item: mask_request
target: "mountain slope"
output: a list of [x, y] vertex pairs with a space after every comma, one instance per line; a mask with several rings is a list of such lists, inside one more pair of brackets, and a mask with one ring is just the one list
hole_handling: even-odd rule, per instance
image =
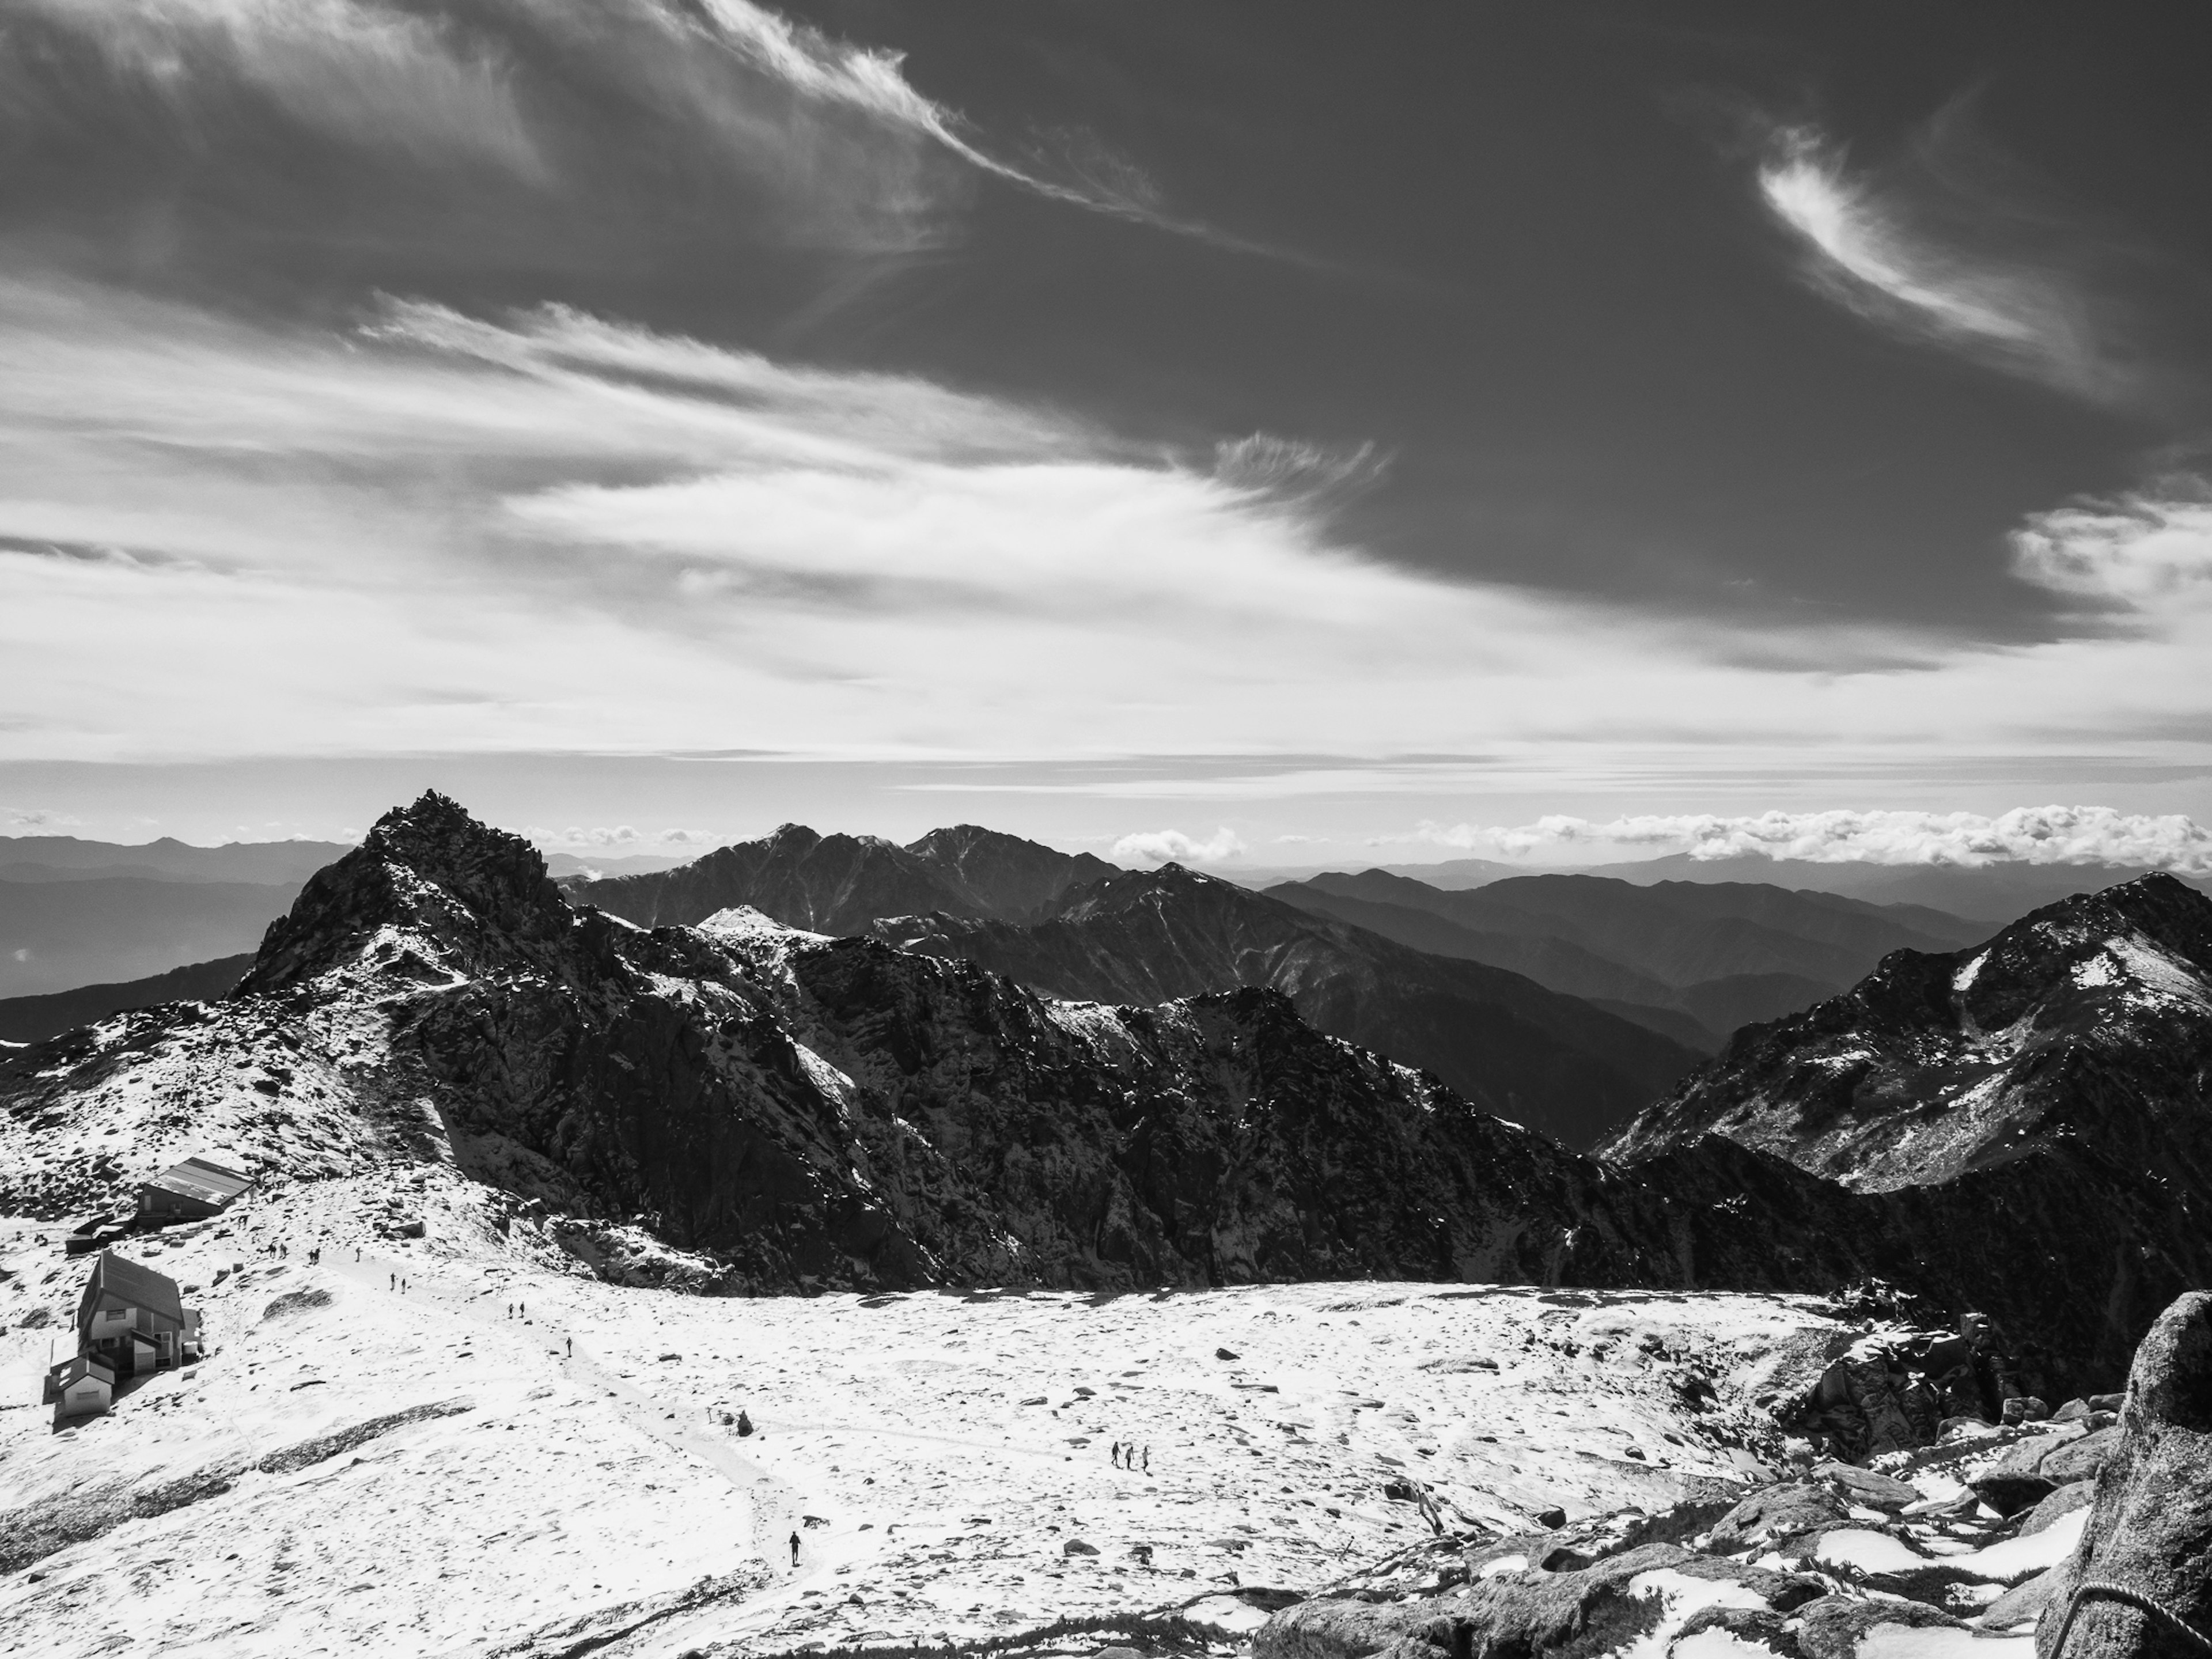
[[196, 846], [166, 837], [147, 843], [114, 843], [65, 836], [0, 836], [0, 880], [72, 880], [102, 876], [135, 876], [142, 878], [280, 884], [295, 888], [309, 876], [350, 849], [346, 844], [300, 840]]
[[1893, 949], [1950, 949], [1981, 937], [1986, 929], [1962, 919], [1915, 907], [1880, 907], [1838, 896], [1753, 884], [1662, 884], [1650, 886], [1582, 875], [1516, 876], [1489, 882], [1478, 890], [1448, 891], [1380, 869], [1356, 874], [1327, 874], [1275, 895], [1410, 943], [1432, 929], [1407, 913], [1434, 917], [1461, 931], [1419, 946], [1520, 971], [1554, 990], [1591, 999], [1660, 1029], [1680, 1029], [1621, 1004], [1686, 1015], [1711, 1034], [1696, 1046], [1715, 1050], [1737, 1026], [1790, 1013], [1850, 985]]
[[[1478, 1111], [1446, 1087], [1314, 1030], [1279, 994], [1255, 988], [1127, 1010], [1054, 1002], [969, 963], [788, 931], [749, 912], [648, 933], [566, 902], [534, 851], [432, 795], [381, 820], [362, 848], [313, 878], [232, 998], [129, 1013], [0, 1058], [0, 1212], [52, 1221], [115, 1206], [138, 1180], [187, 1152], [206, 1152], [260, 1172], [272, 1194], [327, 1178], [375, 1176], [380, 1225], [402, 1205], [409, 1169], [479, 1183], [463, 1206], [606, 1273], [664, 1273], [724, 1290], [1038, 1283], [1103, 1288], [1376, 1275], [1556, 1284], [1827, 1291], [1875, 1275], [2049, 1340], [2059, 1386], [2097, 1383], [2124, 1364], [2137, 1304], [2111, 1295], [2110, 1265], [2156, 1201], [2051, 1225], [2079, 1195], [2033, 1159], [1890, 1193], [1855, 1193], [1757, 1150], [1706, 1136], [1618, 1170]], [[2149, 1286], [2170, 1270], [2163, 1259], [2132, 1270]]]
[[253, 959], [251, 955], [240, 955], [186, 965], [152, 977], [119, 983], [90, 985], [47, 994], [0, 1000], [0, 1042], [32, 1042], [102, 1019], [114, 1013], [178, 1001], [213, 1000], [226, 995], [246, 972]]
[[1318, 1029], [1431, 1071], [1482, 1109], [1510, 1117], [1571, 1145], [1587, 1145], [1685, 1072], [1695, 1056], [1674, 1042], [1510, 973], [1412, 951], [1386, 939], [1171, 864], [1157, 872], [1127, 872], [1068, 894], [1054, 916], [1025, 927], [948, 916], [895, 919], [878, 924], [877, 935], [915, 950], [965, 958], [1057, 996], [1140, 1005], [1240, 985], [1277, 988]]
[[2082, 1294], [2068, 1338], [2112, 1357], [2173, 1294], [2212, 1281], [2212, 1238], [2202, 1219], [2212, 1208], [2212, 900], [2168, 876], [2154, 875], [2037, 910], [1977, 950], [1940, 955], [1899, 951], [1852, 991], [1784, 1021], [1742, 1031], [1723, 1055], [1639, 1116], [1605, 1150], [1637, 1165], [1725, 1139], [1904, 1204], [1942, 1204], [1967, 1189], [2004, 1194], [1984, 1242], [1957, 1244], [2004, 1252], [2023, 1281], [2063, 1273]]
[[[1918, 906], [1998, 926], [2066, 897], [2094, 892], [2153, 872], [2145, 867], [2097, 864], [2037, 864], [2005, 860], [1978, 866], [1772, 860], [1757, 854], [1705, 860], [1685, 854], [1636, 862], [1595, 866], [1587, 873], [1644, 885], [1664, 882], [1770, 884], [1853, 898], [1883, 906]], [[2199, 876], [2189, 883], [2203, 890], [2206, 882]]]
[[957, 915], [1023, 920], [1036, 913], [1071, 885], [1114, 873], [1116, 868], [1089, 854], [1070, 854], [968, 824], [939, 830], [904, 848], [876, 837], [821, 835], [803, 826], [786, 823], [769, 836], [720, 848], [676, 870], [568, 884], [578, 899], [642, 926], [692, 925], [725, 908], [750, 908], [787, 926], [835, 934], [859, 933], [878, 917], [941, 911]]

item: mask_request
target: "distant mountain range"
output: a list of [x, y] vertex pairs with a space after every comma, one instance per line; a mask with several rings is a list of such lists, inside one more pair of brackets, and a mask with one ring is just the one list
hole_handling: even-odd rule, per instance
[[1920, 907], [1877, 906], [1835, 896], [1761, 885], [1665, 883], [1646, 887], [1589, 875], [1519, 875], [1471, 890], [1449, 891], [1378, 869], [1356, 876], [1328, 875], [1268, 890], [1271, 896], [1383, 934], [1419, 950], [1509, 969], [1713, 1053], [1738, 1026], [1781, 1017], [1845, 988], [1893, 949], [1953, 949], [1987, 934], [1987, 926]]
[[872, 933], [908, 950], [968, 959], [1056, 997], [1139, 1006], [1249, 986], [1279, 989], [1316, 1028], [1433, 1073], [1475, 1104], [1573, 1145], [1589, 1145], [1683, 1074], [1698, 1057], [1680, 1042], [1510, 971], [1437, 956], [1179, 866], [1136, 872], [969, 825], [935, 832], [907, 847], [787, 825], [765, 839], [726, 848], [678, 872], [569, 885], [571, 895], [643, 926], [696, 923], [725, 908], [748, 907], [784, 925], [830, 933]]

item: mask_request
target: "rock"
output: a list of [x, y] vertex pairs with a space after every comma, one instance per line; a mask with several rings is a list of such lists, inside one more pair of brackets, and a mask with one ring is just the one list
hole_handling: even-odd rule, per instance
[[742, 1409], [737, 1413], [736, 1428], [738, 1434], [741, 1437], [749, 1437], [755, 1431], [754, 1425], [747, 1412]]
[[2124, 1393], [2107, 1393], [2088, 1396], [2088, 1404], [2094, 1411], [2118, 1413], [2124, 1407], [2126, 1396]]
[[44, 1307], [33, 1307], [22, 1316], [20, 1326], [23, 1328], [43, 1328], [52, 1323], [52, 1316], [50, 1310]]
[[1798, 1644], [1805, 1659], [1854, 1659], [1861, 1643], [1880, 1626], [1914, 1628], [1967, 1628], [1960, 1620], [1917, 1601], [1863, 1601], [1834, 1595], [1813, 1602], [1801, 1610]]
[[1063, 1544], [1063, 1556], [1097, 1556], [1101, 1553], [1096, 1547], [1081, 1539], [1070, 1539]]
[[2051, 1413], [2051, 1420], [2057, 1422], [2070, 1422], [2086, 1418], [2092, 1409], [2085, 1399], [2077, 1398], [2064, 1402]]
[[2041, 1532], [2067, 1514], [2088, 1505], [2094, 1500], [2094, 1481], [2084, 1479], [2059, 1487], [2036, 1504], [2014, 1535], [2027, 1536]]
[[1538, 1525], [1548, 1529], [1556, 1529], [1565, 1525], [1567, 1518], [1566, 1513], [1563, 1508], [1553, 1506], [1540, 1512], [1535, 1518]]
[[1915, 1487], [1893, 1477], [1841, 1462], [1831, 1462], [1816, 1465], [1811, 1472], [1814, 1478], [1827, 1480], [1841, 1489], [1850, 1499], [1868, 1506], [1893, 1512], [1922, 1499], [1923, 1494]]
[[2088, 1582], [2117, 1583], [2150, 1597], [2196, 1632], [2212, 1631], [2212, 1292], [2193, 1291], [2180, 1297], [2161, 1315], [2136, 1351], [2114, 1449], [2100, 1477], [2081, 1546], [2060, 1568], [2036, 1634], [2040, 1659], [2055, 1659], [2069, 1603], [2075, 1603], [2064, 1659], [2179, 1659], [2203, 1651], [2133, 1607], [2094, 1594], [2074, 1601], [2077, 1586]]
[[1224, 1347], [1216, 1347], [1215, 1357], [1218, 1360], [1227, 1361], [1233, 1361], [1240, 1358], [1237, 1353]]
[[1745, 1570], [1662, 1543], [1631, 1550], [1583, 1571], [1556, 1573], [1505, 1574], [1476, 1580], [1448, 1598], [1377, 1605], [1358, 1601], [1313, 1600], [1277, 1613], [1255, 1634], [1251, 1659], [1364, 1659], [1371, 1654], [1397, 1659], [1438, 1659], [1443, 1655], [1543, 1653], [1572, 1638], [1575, 1651], [1595, 1654], [1621, 1646], [1652, 1629], [1662, 1608], [1656, 1598], [1632, 1596], [1629, 1583], [1641, 1573], [1664, 1567], [1695, 1577], [1740, 1582]]
[[1709, 1547], [1717, 1553], [1731, 1553], [1753, 1546], [1788, 1540], [1847, 1522], [1846, 1510], [1829, 1487], [1809, 1483], [1792, 1482], [1765, 1487], [1746, 1497], [1712, 1528]]
[[2044, 1401], [2033, 1396], [2017, 1396], [2004, 1401], [2002, 1408], [2002, 1421], [2008, 1425], [2045, 1419], [2051, 1413]]
[[1096, 1650], [1091, 1659], [1144, 1659], [1139, 1650], [1125, 1645], [1115, 1645]]
[[2079, 1480], [2094, 1480], [2118, 1445], [2120, 1431], [2117, 1425], [2093, 1432], [2046, 1453], [2038, 1465], [2037, 1473], [2057, 1486], [2065, 1486]]
[[2017, 1627], [2039, 1617], [2047, 1604], [2063, 1568], [2055, 1566], [2010, 1589], [1984, 1610], [1978, 1621], [1986, 1630], [2003, 1630]]
[[[1710, 1632], [1720, 1632], [1743, 1645], [1765, 1648], [1784, 1659], [1802, 1659], [1797, 1640], [1782, 1613], [1765, 1609], [1713, 1606], [1698, 1611], [1686, 1622], [1668, 1649], [1669, 1659], [1698, 1659], [1706, 1649], [1694, 1639]], [[1723, 1652], [1734, 1652], [1724, 1646]]]
[[1996, 1470], [1975, 1478], [1967, 1484], [1974, 1494], [2001, 1516], [2010, 1517], [2036, 1505], [2057, 1490], [2057, 1484], [2039, 1474]]

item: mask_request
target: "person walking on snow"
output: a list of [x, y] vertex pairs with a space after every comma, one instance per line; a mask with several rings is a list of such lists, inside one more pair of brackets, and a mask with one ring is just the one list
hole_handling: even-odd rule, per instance
[[800, 1544], [799, 1536], [794, 1530], [789, 1536], [789, 1543], [792, 1557], [792, 1565], [795, 1571], [799, 1560]]

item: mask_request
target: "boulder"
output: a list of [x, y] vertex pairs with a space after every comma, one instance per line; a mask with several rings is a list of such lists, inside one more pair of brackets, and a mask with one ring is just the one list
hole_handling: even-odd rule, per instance
[[1728, 1553], [1814, 1533], [1849, 1522], [1845, 1508], [1829, 1486], [1808, 1482], [1790, 1482], [1765, 1487], [1747, 1496], [1714, 1526], [1709, 1547], [1718, 1553]]
[[2203, 1659], [2204, 1635], [2193, 1641], [2136, 1606], [2082, 1587], [2113, 1583], [2149, 1598], [2191, 1630], [2212, 1634], [2212, 1291], [2185, 1293], [2164, 1311], [2137, 1349], [2112, 1454], [2097, 1481], [2094, 1501], [2079, 1548], [2060, 1568], [2036, 1632], [2039, 1659], [2057, 1659], [2063, 1633], [2065, 1659]]
[[2045, 1402], [2033, 1396], [2017, 1396], [2002, 1402], [2002, 1421], [2008, 1425], [2047, 1419], [2051, 1414]]
[[2094, 1480], [2119, 1444], [2120, 1431], [2117, 1425], [2094, 1431], [2050, 1451], [2039, 1462], [2036, 1473], [2061, 1487], [2081, 1480]]
[[1923, 1494], [1915, 1487], [1893, 1477], [1842, 1462], [1830, 1462], [1817, 1465], [1811, 1472], [1814, 1479], [1824, 1480], [1837, 1486], [1849, 1501], [1892, 1512], [1922, 1500]]
[[2038, 1619], [2045, 1608], [2063, 1568], [2055, 1566], [2007, 1590], [1984, 1611], [1977, 1622], [1985, 1630], [1996, 1631], [2014, 1629]]
[[1967, 1483], [1972, 1492], [2000, 1516], [2008, 1518], [2036, 1505], [2057, 1491], [2057, 1484], [2039, 1475], [1996, 1469], [1977, 1477]]
[[2093, 1411], [2118, 1413], [2124, 1407], [2126, 1396], [2123, 1392], [2088, 1395], [2088, 1403]]
[[[1716, 1607], [1700, 1610], [1687, 1620], [1668, 1648], [1668, 1659], [1733, 1659], [1739, 1650], [1737, 1644], [1765, 1649], [1784, 1659], [1802, 1659], [1796, 1638], [1782, 1613], [1764, 1609]], [[1698, 1640], [1715, 1632], [1729, 1640]]]
[[2094, 1481], [2082, 1479], [2057, 1488], [2036, 1504], [2016, 1532], [2015, 1536], [2027, 1536], [2041, 1532], [2067, 1514], [2088, 1505], [2094, 1499]]
[[1081, 1556], [1095, 1556], [1100, 1553], [1097, 1547], [1081, 1539], [1071, 1539], [1063, 1543], [1063, 1555], [1070, 1557]]
[[1639, 1575], [1662, 1568], [1689, 1577], [1742, 1585], [1781, 1611], [1815, 1600], [1823, 1588], [1814, 1581], [1692, 1553], [1674, 1545], [1654, 1544], [1629, 1550], [1577, 1571], [1504, 1573], [1476, 1579], [1447, 1597], [1379, 1605], [1358, 1601], [1313, 1600], [1276, 1613], [1255, 1636], [1251, 1659], [1365, 1659], [1378, 1654], [1398, 1659], [1439, 1659], [1439, 1655], [1536, 1655], [1572, 1642], [1574, 1652], [1595, 1654], [1621, 1647], [1655, 1629], [1663, 1610], [1659, 1598], [1632, 1595], [1631, 1585]]
[[1567, 1518], [1565, 1509], [1555, 1506], [1540, 1511], [1535, 1518], [1537, 1524], [1548, 1529], [1556, 1529], [1565, 1525]]
[[2051, 1420], [2057, 1422], [2070, 1422], [2086, 1419], [2093, 1409], [2086, 1399], [2078, 1398], [2064, 1402], [2052, 1412]]
[[1876, 1628], [1883, 1626], [1922, 1628], [1966, 1628], [1962, 1620], [1923, 1604], [1913, 1601], [1867, 1601], [1832, 1595], [1811, 1603], [1801, 1610], [1797, 1642], [1804, 1659], [1854, 1659], [1861, 1643]]

